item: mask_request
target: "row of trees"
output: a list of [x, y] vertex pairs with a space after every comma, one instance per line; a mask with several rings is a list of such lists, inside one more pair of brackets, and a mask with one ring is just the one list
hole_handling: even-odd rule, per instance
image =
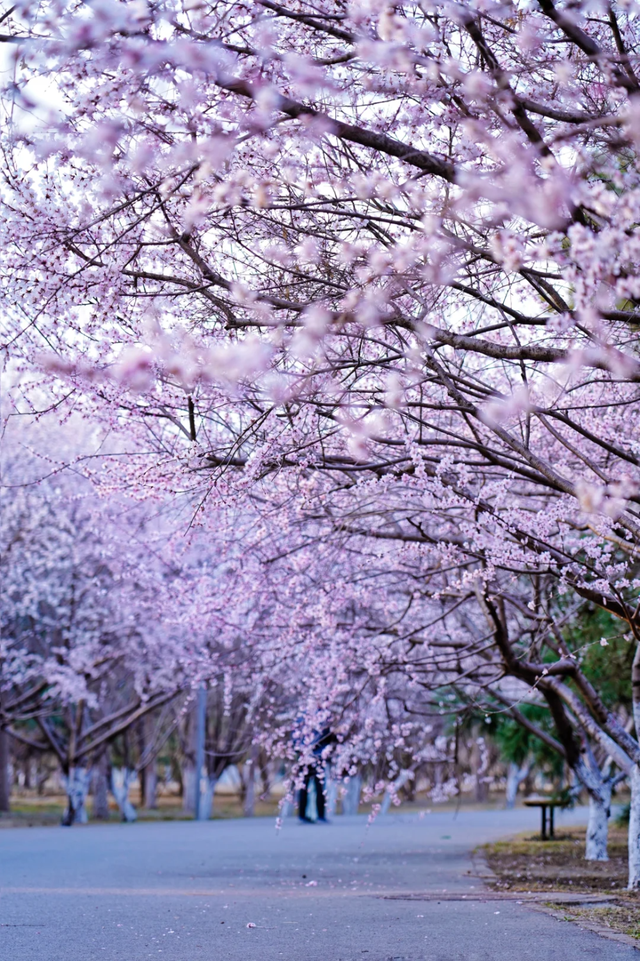
[[[638, 9], [632, 0], [417, 2], [275, 2], [76, 5], [52, 0], [36, 10], [19, 1], [4, 22], [16, 72], [5, 93], [2, 241], [6, 261], [4, 339], [17, 412], [74, 411], [99, 426], [100, 483], [120, 492], [188, 505], [191, 551], [222, 561], [181, 583], [181, 603], [164, 583], [162, 622], [216, 637], [233, 677], [250, 678], [257, 692], [247, 702], [265, 717], [263, 744], [295, 755], [290, 732], [298, 716], [305, 737], [298, 767], [311, 760], [313, 731], [331, 725], [340, 769], [380, 762], [380, 785], [398, 778], [398, 751], [419, 760], [437, 750], [427, 718], [469, 709], [506, 713], [558, 754], [590, 796], [587, 856], [604, 858], [611, 788], [623, 777], [631, 788], [629, 885], [640, 887], [640, 663], [637, 546], [640, 496], [638, 444], [638, 102]], [[592, 669], [598, 648], [627, 667], [628, 697], [610, 697], [607, 670]], [[174, 660], [197, 681], [208, 642]], [[521, 709], [526, 700], [544, 709], [547, 725]], [[42, 73], [56, 77], [53, 94], [43, 95]]]
[[[5, 434], [2, 459], [5, 500], [0, 520], [1, 574], [3, 580], [0, 720], [4, 734], [31, 754], [55, 758], [62, 773], [68, 798], [67, 823], [87, 818], [84, 805], [93, 770], [98, 780], [99, 808], [106, 804], [107, 770], [113, 773], [108, 782], [126, 819], [134, 816], [127, 797], [129, 783], [138, 773], [144, 801], [152, 801], [155, 793], [155, 758], [171, 740], [184, 760], [186, 809], [194, 809], [193, 687], [201, 679], [209, 685], [207, 759], [212, 779], [247, 753], [256, 711], [249, 704], [257, 689], [242, 687], [242, 667], [230, 675], [234, 662], [233, 639], [219, 642], [193, 620], [204, 613], [198, 602], [202, 588], [201, 579], [210, 576], [196, 549], [179, 559], [168, 550], [166, 526], [156, 510], [143, 509], [121, 497], [109, 497], [65, 467], [71, 456], [70, 431], [58, 431], [52, 444], [50, 434], [32, 426], [17, 433], [10, 428]], [[109, 765], [106, 755], [114, 753], [121, 763]], [[1, 775], [6, 782], [7, 759], [5, 755]]]
[[[151, 803], [155, 792], [156, 756], [170, 745], [180, 764], [176, 771], [186, 811], [197, 811], [198, 720], [201, 691], [206, 690], [202, 739], [206, 777], [202, 805], [209, 811], [217, 780], [229, 766], [243, 761], [245, 807], [253, 808], [254, 779], [248, 775], [268, 753], [294, 764], [294, 778], [301, 775], [300, 752], [312, 748], [317, 710], [306, 703], [308, 677], [303, 659], [283, 656], [278, 641], [285, 612], [274, 600], [277, 582], [262, 596], [249, 586], [260, 560], [241, 577], [235, 564], [246, 567], [242, 553], [218, 533], [218, 551], [198, 532], [185, 543], [174, 502], [142, 504], [112, 491], [96, 477], [82, 477], [82, 425], [57, 431], [13, 414], [6, 428], [2, 454], [5, 507], [2, 513], [2, 696], [0, 701], [2, 732], [30, 756], [38, 755], [60, 768], [68, 800], [64, 823], [84, 822], [87, 793], [92, 783], [99, 811], [105, 813], [107, 789], [111, 788], [125, 820], [136, 817], [127, 796], [132, 781], [140, 779], [143, 804]], [[357, 728], [357, 718], [346, 704], [342, 739]], [[348, 748], [335, 774], [358, 769]], [[345, 660], [341, 687], [348, 693], [353, 683]], [[228, 533], [235, 538], [240, 526], [234, 522]], [[376, 722], [387, 738], [382, 715]], [[6, 757], [1, 773], [6, 780]]]
[[[76, 790], [70, 797], [63, 824], [85, 822], [89, 813], [97, 820], [110, 818], [110, 794], [123, 820], [133, 820], [137, 817], [134, 803], [149, 811], [168, 805], [171, 817], [181, 808], [184, 815], [196, 814], [193, 739], [192, 733], [196, 722], [193, 710], [184, 710], [186, 697], [178, 697], [164, 712], [165, 718], [150, 713], [110, 739], [102, 749], [82, 759], [76, 772]], [[253, 815], [257, 798], [271, 798], [274, 785], [280, 774], [279, 765], [260, 752], [246, 747], [251, 738], [246, 732], [241, 744], [233, 724], [237, 716], [224, 717], [214, 690], [208, 699], [204, 742], [207, 789], [203, 791], [199, 813], [202, 818], [209, 818], [215, 811], [212, 790], [220, 776], [230, 768], [225, 793], [239, 796], [241, 808], [246, 815]], [[42, 740], [29, 735], [36, 722], [15, 723], [2, 732], [4, 753], [0, 755], [0, 811], [9, 812], [13, 792], [19, 804], [35, 797], [46, 798], [69, 792], [69, 784], [58, 757]], [[63, 725], [50, 704], [49, 715], [57, 732]]]
[[[2, 515], [3, 597], [2, 721], [4, 738], [11, 738], [14, 758], [24, 754], [25, 771], [34, 758], [42, 758], [37, 779], [43, 782], [58, 768], [62, 773], [69, 801], [64, 823], [86, 820], [86, 795], [92, 785], [96, 816], [107, 814], [107, 789], [111, 789], [126, 820], [136, 816], [127, 797], [130, 784], [137, 777], [143, 806], [153, 807], [156, 793], [156, 757], [169, 751], [186, 811], [196, 811], [198, 684], [209, 686], [203, 746], [207, 775], [203, 807], [210, 810], [217, 780], [230, 765], [243, 762], [244, 807], [251, 811], [255, 798], [255, 769], [259, 758], [265, 790], [269, 779], [263, 742], [272, 755], [288, 755], [295, 768], [301, 737], [291, 731], [301, 723], [302, 685], [309, 685], [309, 670], [299, 667], [297, 693], [285, 692], [285, 685], [272, 680], [270, 705], [264, 697], [264, 679], [246, 677], [238, 656], [255, 670], [259, 657], [283, 631], [264, 598], [261, 614], [249, 637], [238, 638], [237, 631], [248, 626], [249, 615], [245, 605], [234, 612], [232, 591], [224, 591], [222, 605], [231, 636], [216, 623], [216, 645], [202, 637], [203, 598], [220, 591], [222, 572], [209, 573], [194, 540], [179, 562], [167, 536], [167, 522], [160, 523], [158, 506], [137, 505], [119, 495], [96, 497], [94, 486], [66, 467], [72, 457], [68, 432], [57, 431], [55, 444], [38, 428], [22, 425], [19, 444], [8, 427], [3, 450], [3, 474], [7, 503]], [[415, 696], [405, 674], [397, 671], [397, 651], [384, 653], [384, 663], [371, 660], [367, 678], [356, 652], [349, 667], [345, 655], [346, 637], [336, 637], [342, 695], [333, 692], [331, 718], [348, 744], [336, 776], [350, 769], [366, 775], [369, 791], [380, 794], [391, 776], [393, 790], [414, 791], [416, 781], [429, 784], [436, 800], [471, 785], [480, 799], [499, 770], [478, 747], [493, 737], [492, 717], [483, 718], [462, 686], [456, 704], [436, 689], [446, 675], [417, 661], [413, 669], [421, 673], [421, 685], [444, 699], [428, 726], [412, 723], [412, 713], [426, 709], [421, 697], [417, 708], [406, 706]], [[303, 583], [299, 603], [307, 610], [294, 621], [298, 644], [300, 628], [310, 632], [309, 647], [325, 655], [323, 618], [329, 617], [324, 600], [316, 611]], [[347, 703], [360, 684], [364, 699], [371, 693], [375, 678], [392, 681], [382, 685], [384, 714], [372, 714], [364, 727]], [[531, 772], [530, 759], [546, 745], [531, 750], [526, 729], [510, 746], [498, 722], [498, 742], [523, 779]], [[3, 807], [8, 807], [7, 756], [1, 769]], [[278, 619], [291, 612], [291, 595], [278, 601]], [[291, 591], [293, 571], [278, 572], [279, 593], [284, 577]], [[516, 771], [511, 770], [508, 791], [511, 804], [517, 784]], [[328, 590], [329, 560], [323, 561], [322, 590]], [[280, 659], [287, 669], [291, 684], [293, 655]], [[387, 758], [390, 733], [401, 741]], [[383, 600], [388, 604], [393, 590], [390, 585]], [[453, 724], [447, 714], [462, 711]], [[349, 605], [355, 612], [358, 602], [355, 594]], [[315, 726], [317, 707], [308, 715]], [[261, 599], [254, 589], [251, 606]]]
[[[26, 751], [56, 758], [63, 772], [69, 801], [65, 821], [85, 820], [85, 798], [93, 775], [98, 810], [105, 810], [108, 782], [126, 819], [135, 816], [127, 797], [129, 784], [138, 773], [143, 804], [154, 804], [156, 756], [170, 740], [179, 744], [181, 789], [186, 810], [196, 810], [197, 688], [209, 684], [205, 749], [207, 776], [204, 804], [209, 809], [217, 780], [228, 766], [243, 759], [248, 770], [261, 743], [272, 755], [289, 757], [296, 779], [301, 773], [300, 745], [312, 748], [318, 723], [328, 724], [340, 733], [334, 770], [339, 775], [367, 770], [368, 794], [394, 793], [428, 773], [435, 799], [444, 799], [473, 784], [478, 798], [497, 773], [483, 744], [496, 740], [510, 766], [507, 789], [509, 804], [535, 761], [557, 775], [573, 770], [573, 790], [585, 785], [592, 795], [593, 813], [586, 850], [589, 857], [606, 857], [606, 824], [612, 788], [621, 777], [604, 755], [605, 775], [599, 771], [590, 751], [587, 769], [571, 756], [571, 736], [564, 745], [552, 735], [552, 726], [540, 704], [515, 705], [513, 701], [532, 698], [526, 687], [509, 693], [494, 681], [500, 672], [484, 645], [481, 659], [472, 641], [480, 616], [458, 590], [453, 608], [425, 592], [408, 600], [404, 581], [416, 558], [390, 556], [370, 558], [350, 540], [341, 555], [332, 539], [301, 571], [296, 549], [261, 557], [258, 543], [244, 550], [240, 568], [210, 567], [211, 547], [201, 549], [202, 533], [177, 557], [160, 511], [107, 494], [99, 500], [88, 482], [65, 468], [71, 458], [67, 435], [58, 433], [57, 462], [34, 447], [43, 434], [23, 429], [22, 442], [11, 449], [12, 429], [5, 434], [4, 481], [12, 506], [3, 512], [4, 603], [3, 728]], [[617, 676], [627, 652], [612, 636], [616, 659], [602, 649], [612, 625], [567, 611], [575, 637], [572, 642], [591, 682], [608, 684], [608, 700], [617, 710], [628, 713], [631, 698]], [[264, 542], [265, 529], [236, 516], [230, 532], [235, 539], [243, 529]], [[205, 610], [214, 620], [215, 644], [201, 636]], [[107, 754], [114, 749], [120, 763], [107, 781]], [[436, 623], [445, 629], [439, 640], [424, 640]], [[234, 550], [228, 542], [220, 551], [228, 561]], [[272, 530], [267, 538], [270, 552], [279, 535]], [[262, 594], [255, 578], [262, 569]], [[265, 585], [264, 568], [274, 571]], [[342, 610], [334, 609], [342, 590]]]

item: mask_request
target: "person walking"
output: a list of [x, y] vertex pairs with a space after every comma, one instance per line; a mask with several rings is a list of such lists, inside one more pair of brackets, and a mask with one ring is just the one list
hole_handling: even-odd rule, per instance
[[308, 817], [306, 813], [310, 786], [313, 781], [315, 790], [317, 813], [317, 822], [324, 823], [329, 823], [326, 814], [324, 766], [323, 762], [325, 748], [336, 741], [335, 736], [331, 734], [329, 728], [325, 728], [320, 732], [316, 734], [313, 744], [313, 751], [314, 761], [307, 766], [303, 786], [300, 790], [298, 805], [299, 820], [304, 823], [313, 823], [312, 819]]

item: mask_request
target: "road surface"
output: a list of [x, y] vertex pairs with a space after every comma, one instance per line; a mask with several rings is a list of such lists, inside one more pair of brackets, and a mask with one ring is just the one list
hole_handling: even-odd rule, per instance
[[[469, 854], [474, 845], [517, 831], [538, 829], [538, 812], [528, 810], [471, 812], [462, 810], [455, 818], [452, 812], [384, 816], [368, 827], [365, 817], [337, 817], [331, 825], [307, 825], [288, 818], [279, 833], [270, 819], [129, 824], [62, 828], [7, 829], [0, 831], [0, 960], [5, 961], [185, 961], [489, 961], [639, 961], [636, 948], [604, 939], [522, 904], [478, 899], [483, 889]], [[558, 825], [584, 822], [585, 811], [560, 813]]]

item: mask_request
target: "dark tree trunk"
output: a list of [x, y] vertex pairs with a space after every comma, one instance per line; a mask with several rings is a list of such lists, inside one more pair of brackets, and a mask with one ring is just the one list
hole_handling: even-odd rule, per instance
[[108, 820], [109, 816], [108, 794], [109, 776], [109, 766], [107, 753], [105, 750], [98, 759], [93, 772], [93, 804], [92, 809], [93, 817], [98, 820]]
[[157, 809], [157, 782], [156, 759], [154, 758], [144, 769], [142, 773], [142, 778], [144, 798], [144, 807], [148, 809]]
[[195, 815], [196, 811], [196, 793], [199, 779], [196, 773], [195, 757], [196, 751], [196, 733], [197, 721], [195, 705], [190, 711], [187, 718], [186, 743], [182, 768], [183, 796], [183, 812]]
[[269, 799], [271, 792], [272, 768], [271, 764], [263, 751], [259, 751], [259, 768], [262, 787], [262, 799]]
[[[141, 768], [139, 773], [141, 796], [141, 806], [148, 809], [157, 809], [157, 783], [156, 758], [152, 757], [146, 765]], [[152, 739], [154, 725], [151, 717], [147, 715], [140, 719], [138, 729], [139, 749], [141, 759]]]
[[42, 764], [40, 762], [37, 767], [36, 779], [37, 783], [37, 792], [38, 796], [44, 796], [44, 787], [49, 777], [50, 773], [49, 769]]
[[9, 734], [4, 730], [0, 730], [0, 812], [8, 812], [10, 809], [10, 789], [9, 766]]
[[88, 818], [86, 810], [86, 797], [88, 792], [90, 777], [87, 768], [74, 766], [64, 773], [67, 798], [67, 807], [61, 822], [64, 826], [70, 826], [76, 823], [83, 824], [87, 822]]
[[174, 756], [171, 761], [171, 777], [178, 785], [178, 793], [181, 800], [184, 798], [184, 784], [182, 766], [179, 760]]

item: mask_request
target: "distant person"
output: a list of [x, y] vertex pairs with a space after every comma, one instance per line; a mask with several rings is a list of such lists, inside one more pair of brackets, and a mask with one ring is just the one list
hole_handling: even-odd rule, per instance
[[323, 767], [323, 753], [325, 748], [336, 741], [335, 736], [331, 734], [329, 728], [325, 728], [315, 735], [312, 749], [315, 761], [307, 767], [303, 786], [299, 793], [299, 820], [304, 823], [313, 823], [312, 819], [306, 815], [309, 787], [313, 780], [315, 787], [317, 814], [317, 821], [321, 823], [329, 823], [326, 817], [325, 790], [325, 779], [320, 777]]

